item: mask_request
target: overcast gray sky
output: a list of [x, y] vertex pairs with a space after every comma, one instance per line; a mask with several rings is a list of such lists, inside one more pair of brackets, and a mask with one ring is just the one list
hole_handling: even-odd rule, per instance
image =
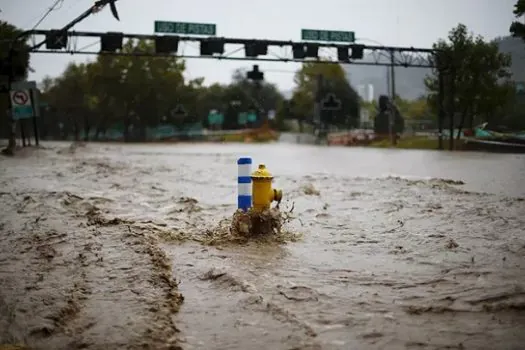
[[[95, 31], [117, 31], [141, 34], [152, 34], [154, 20], [213, 23], [217, 25], [218, 36], [265, 39], [300, 40], [300, 28], [356, 31], [356, 38], [365, 38], [364, 43], [378, 42], [384, 45], [399, 46], [430, 47], [438, 38], [446, 37], [449, 30], [460, 22], [466, 24], [470, 30], [489, 39], [508, 34], [509, 25], [513, 19], [512, 11], [515, 0], [319, 0], [195, 0], [191, 1], [165, 0], [121, 0], [117, 3], [121, 19], [120, 23], [113, 19], [108, 8], [78, 24], [74, 30]], [[31, 29], [55, 0], [0, 0], [0, 18], [24, 29]], [[240, 61], [221, 61], [196, 59], [187, 61], [188, 70], [186, 76], [191, 78], [205, 77], [206, 84], [214, 82], [228, 82], [234, 69], [241, 67], [250, 67], [254, 62]], [[58, 76], [71, 60], [81, 61], [91, 60], [94, 56], [34, 54], [31, 59], [31, 65], [36, 71], [30, 78], [39, 81], [46, 75]], [[38, 29], [59, 28], [88, 8], [94, 0], [63, 0], [63, 4], [40, 24]], [[293, 71], [298, 68], [298, 64], [284, 63], [259, 63], [262, 70], [266, 70], [266, 79], [278, 84], [281, 89], [286, 90], [293, 88]], [[183, 44], [179, 47], [187, 54], [198, 54], [198, 45]], [[93, 43], [95, 39], [86, 39], [77, 43], [78, 48]], [[91, 48], [97, 50], [98, 44]]]

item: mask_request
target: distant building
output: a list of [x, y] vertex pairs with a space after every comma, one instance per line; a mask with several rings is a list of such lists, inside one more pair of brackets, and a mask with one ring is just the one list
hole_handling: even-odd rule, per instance
[[374, 86], [371, 84], [362, 84], [357, 86], [357, 92], [360, 97], [366, 102], [370, 102], [374, 101]]
[[525, 43], [522, 39], [508, 36], [509, 37], [498, 38], [495, 40], [498, 44], [500, 51], [511, 55], [512, 63], [511, 70], [512, 76], [512, 80], [516, 82], [521, 82], [525, 81]]

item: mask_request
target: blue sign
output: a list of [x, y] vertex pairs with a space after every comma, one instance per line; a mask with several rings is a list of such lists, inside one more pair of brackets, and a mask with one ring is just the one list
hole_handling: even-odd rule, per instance
[[247, 114], [247, 118], [248, 122], [252, 123], [256, 122], [257, 118], [257, 115], [256, 114], [252, 112]]

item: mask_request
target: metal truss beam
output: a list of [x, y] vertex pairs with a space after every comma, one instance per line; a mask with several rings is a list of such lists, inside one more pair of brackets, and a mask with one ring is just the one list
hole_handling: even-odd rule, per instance
[[[68, 47], [63, 50], [48, 50], [41, 47], [31, 52], [38, 53], [59, 53], [66, 54], [111, 55], [145, 57], [176, 57], [194, 59], [198, 58], [203, 59], [255, 61], [282, 62], [294, 62], [299, 63], [312, 62], [332, 64], [348, 64], [376, 66], [416, 67], [423, 68], [435, 68], [433, 56], [437, 52], [432, 49], [408, 47], [397, 47], [375, 46], [356, 44], [342, 44], [319, 42], [300, 42], [276, 40], [245, 39], [237, 38], [211, 37], [173, 36], [183, 43], [198, 43], [211, 39], [223, 41], [228, 50], [224, 54], [208, 56], [198, 55], [190, 55], [182, 53], [174, 55], [140, 52], [129, 53], [123, 52], [102, 52], [78, 48], [77, 38], [99, 38], [108, 33], [102, 32], [81, 32], [71, 31], [66, 34], [72, 40], [68, 40]], [[293, 59], [291, 47], [296, 44], [316, 44], [319, 48], [319, 58]], [[364, 52], [364, 59], [344, 61], [337, 60], [337, 48], [346, 48], [350, 49], [357, 45], [363, 46]], [[242, 51], [245, 45], [254, 43], [265, 44], [269, 46], [267, 55], [256, 57], [248, 57], [236, 55], [238, 52]], [[145, 40], [153, 40], [159, 35], [150, 35], [122, 33], [124, 39]], [[35, 43], [39, 37], [51, 33], [47, 30], [33, 30], [26, 33]]]

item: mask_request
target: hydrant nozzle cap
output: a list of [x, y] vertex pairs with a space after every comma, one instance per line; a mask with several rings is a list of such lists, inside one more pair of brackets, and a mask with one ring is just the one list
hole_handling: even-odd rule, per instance
[[251, 176], [253, 180], [254, 179], [273, 179], [273, 178], [272, 174], [268, 171], [264, 164], [259, 164], [258, 169], [253, 172]]

